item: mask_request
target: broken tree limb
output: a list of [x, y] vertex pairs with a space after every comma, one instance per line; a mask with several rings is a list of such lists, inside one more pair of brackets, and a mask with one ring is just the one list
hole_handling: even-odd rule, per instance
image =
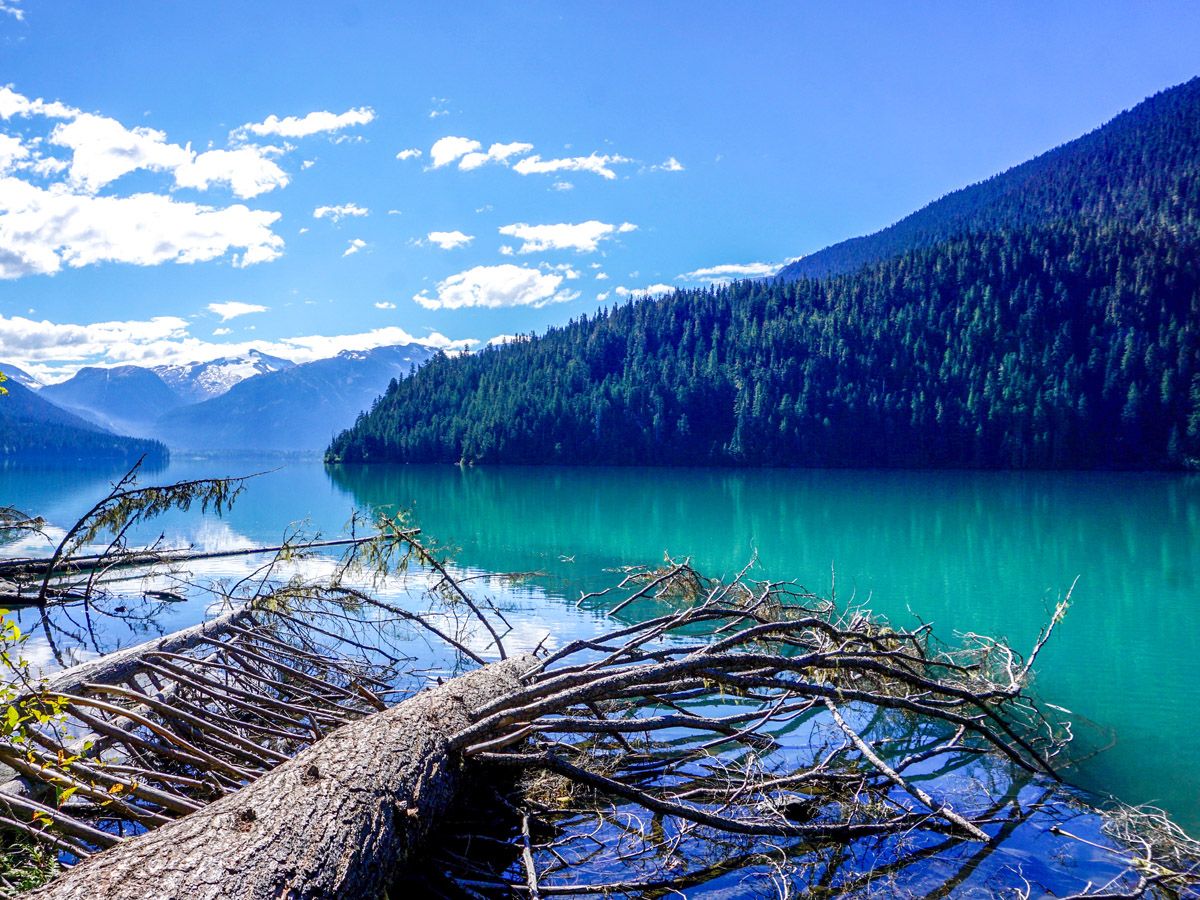
[[49, 574], [60, 576], [102, 569], [146, 567], [272, 553], [283, 551], [312, 550], [361, 545], [374, 538], [361, 538], [307, 541], [299, 544], [246, 547], [226, 550], [210, 551], [182, 548], [126, 552], [115, 557], [110, 553], [73, 556], [57, 560], [50, 558], [0, 560], [0, 578], [14, 579], [35, 577], [42, 578]]
[[445, 813], [462, 778], [460, 758], [451, 751], [451, 737], [469, 724], [472, 713], [520, 688], [520, 677], [536, 664], [531, 656], [518, 656], [485, 667], [414, 696], [391, 709], [344, 726], [248, 786], [188, 816], [127, 841], [72, 868], [53, 883], [30, 896], [44, 900], [145, 900], [214, 900], [231, 897], [261, 900], [370, 897], [379, 895], [397, 865], [407, 861], [433, 823]]
[[252, 614], [249, 609], [242, 608], [228, 612], [190, 627], [70, 667], [52, 675], [38, 688], [38, 692], [77, 693], [88, 683], [114, 684], [123, 681], [141, 667], [148, 654], [155, 652], [179, 653], [200, 643], [207, 637], [213, 637], [224, 633], [232, 627], [251, 619]]

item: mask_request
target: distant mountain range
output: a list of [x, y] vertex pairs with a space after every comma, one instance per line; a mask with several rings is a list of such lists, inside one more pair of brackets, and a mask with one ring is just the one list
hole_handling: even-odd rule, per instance
[[192, 450], [318, 451], [324, 448], [334, 434], [350, 426], [361, 412], [366, 411], [392, 380], [404, 378], [434, 354], [428, 347], [412, 344], [361, 351], [345, 351], [334, 357], [270, 371], [238, 382], [223, 394], [197, 404], [183, 406], [165, 414], [155, 423], [154, 433], [171, 447]]
[[238, 383], [252, 377], [294, 367], [294, 362], [251, 349], [244, 355], [188, 364], [154, 367], [153, 371], [186, 403], [198, 403], [222, 395]]
[[985, 182], [954, 192], [877, 234], [842, 242], [785, 267], [780, 277], [633, 301], [522, 341], [461, 357], [436, 359], [389, 391], [328, 448], [331, 462], [457, 462], [565, 464], [1044, 468], [1200, 468], [1200, 78], [1151, 97], [1094, 132]]
[[10, 394], [0, 399], [0, 424], [7, 426], [0, 447], [15, 452], [19, 432], [21, 445], [34, 446], [33, 436], [44, 434], [54, 445], [92, 447], [103, 441], [114, 447], [127, 440], [130, 448], [146, 448], [152, 441], [123, 438], [157, 439], [173, 449], [202, 452], [317, 452], [325, 447], [333, 435], [352, 424], [395, 379], [404, 378], [434, 354], [428, 347], [413, 344], [339, 353], [336, 357], [300, 364], [254, 351], [242, 356], [175, 366], [146, 367], [83, 368], [65, 382], [45, 386], [16, 367], [0, 363], [0, 370], [8, 374]]
[[111, 368], [84, 367], [68, 380], [43, 387], [40, 392], [41, 397], [111, 432], [142, 437], [152, 436], [154, 422], [161, 414], [182, 404], [183, 400], [152, 370], [131, 365]]

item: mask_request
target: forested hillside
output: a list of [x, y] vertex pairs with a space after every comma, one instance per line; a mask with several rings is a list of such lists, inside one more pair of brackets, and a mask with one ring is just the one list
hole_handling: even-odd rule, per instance
[[159, 442], [119, 436], [103, 430], [52, 404], [13, 378], [4, 383], [8, 393], [0, 397], [0, 460], [13, 459], [44, 464], [80, 461], [101, 461], [131, 464], [144, 455], [150, 464], [165, 463], [168, 458], [167, 448]]
[[944, 199], [861, 244], [833, 247], [821, 268], [839, 274], [748, 282], [635, 302], [510, 345], [455, 359], [438, 358], [389, 392], [327, 451], [331, 461], [868, 466], [1134, 468], [1187, 467], [1200, 462], [1200, 79], [1156, 96], [1094, 133], [985, 183]]
[[1011, 229], [1064, 220], [1195, 229], [1200, 225], [1200, 77], [1155, 95], [1097, 130], [981, 183], [955, 191], [877, 233], [844, 241], [802, 258], [784, 268], [778, 275], [785, 279], [847, 273], [865, 265], [971, 231]]
[[1062, 225], [965, 237], [904, 255], [851, 276], [786, 283], [753, 282], [632, 303], [528, 340], [463, 358], [437, 358], [389, 392], [330, 447], [329, 459], [339, 461], [820, 465], [824, 466], [1177, 467], [1200, 454], [1200, 334], [1200, 245], [1167, 232]]

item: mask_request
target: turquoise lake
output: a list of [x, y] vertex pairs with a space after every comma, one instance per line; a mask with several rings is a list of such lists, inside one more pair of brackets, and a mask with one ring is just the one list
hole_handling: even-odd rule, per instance
[[[545, 626], [566, 623], [578, 594], [617, 581], [613, 567], [685, 556], [708, 574], [733, 574], [757, 552], [759, 578], [790, 579], [906, 624], [924, 620], [947, 642], [969, 632], [1005, 637], [1022, 651], [1032, 646], [1058, 600], [1074, 586], [1071, 609], [1039, 660], [1036, 690], [1043, 699], [1073, 712], [1080, 752], [1107, 748], [1065, 773], [1070, 781], [1132, 802], [1159, 804], [1194, 833], [1200, 831], [1200, 604], [1200, 476], [1169, 474], [918, 472], [886, 471], [395, 467], [337, 468], [290, 462], [256, 479], [224, 521], [172, 515], [162, 526], [171, 541], [210, 541], [217, 531], [231, 539], [275, 542], [289, 523], [305, 520], [328, 537], [339, 535], [352, 510], [411, 510], [426, 535], [455, 549], [453, 557], [462, 566], [493, 571], [537, 571]], [[68, 525], [104, 492], [114, 472], [0, 468], [0, 502], [41, 514], [55, 525]], [[178, 460], [145, 482], [252, 472], [281, 465], [277, 462]]]

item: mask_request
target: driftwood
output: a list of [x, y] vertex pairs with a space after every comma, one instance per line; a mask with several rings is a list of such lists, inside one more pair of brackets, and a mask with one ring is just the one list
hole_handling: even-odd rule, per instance
[[386, 712], [343, 727], [247, 787], [187, 817], [131, 840], [75, 867], [47, 887], [30, 896], [50, 900], [97, 899], [213, 900], [233, 897], [255, 900], [378, 896], [395, 869], [420, 847], [422, 838], [448, 808], [461, 777], [459, 758], [450, 755], [450, 738], [469, 724], [471, 714], [517, 689], [520, 676], [537, 662], [525, 655], [490, 665], [410, 698]]
[[302, 625], [290, 614], [259, 609], [234, 611], [212, 621], [71, 668], [27, 689], [11, 706], [26, 715], [25, 725], [0, 744], [0, 761], [18, 776], [0, 786], [0, 807], [39, 836], [47, 829], [66, 850], [81, 858], [118, 843], [124, 835], [160, 825], [193, 812], [257, 779], [338, 727], [386, 706], [374, 691], [387, 688], [386, 669], [330, 655], [309, 637], [322, 622], [313, 612]]

